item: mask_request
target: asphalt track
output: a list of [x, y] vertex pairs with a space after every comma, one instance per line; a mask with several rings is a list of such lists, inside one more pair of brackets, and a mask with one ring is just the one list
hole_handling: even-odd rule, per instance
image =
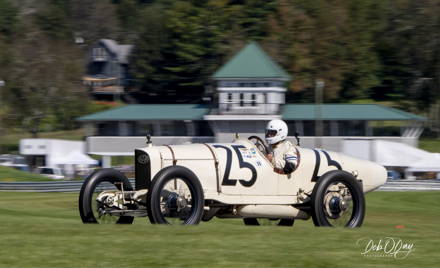
[[386, 181], [388, 182], [377, 190], [380, 191], [432, 191], [440, 191], [440, 180], [422, 180], [410, 181], [400, 180], [396, 180], [394, 181]]
[[[0, 182], [0, 191], [5, 191], [12, 192], [10, 191], [25, 192], [79, 192], [81, 188], [83, 181], [49, 181], [47, 182]], [[440, 180], [421, 180], [411, 181], [400, 180], [396, 181], [389, 181], [384, 185], [377, 190], [380, 191], [398, 191], [402, 192], [407, 191], [440, 191]], [[130, 179], [133, 186], [134, 184], [134, 179]]]

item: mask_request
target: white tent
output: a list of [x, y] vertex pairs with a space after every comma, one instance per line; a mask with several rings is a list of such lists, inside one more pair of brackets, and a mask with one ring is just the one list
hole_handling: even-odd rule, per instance
[[422, 159], [410, 165], [408, 169], [405, 171], [412, 172], [440, 172], [440, 154], [436, 153], [432, 153], [429, 157], [425, 158]]
[[97, 165], [98, 161], [78, 151], [73, 151], [69, 153], [69, 154], [55, 158], [52, 163], [58, 165]]
[[425, 161], [433, 157], [431, 153], [408, 145], [401, 143], [387, 141], [381, 140], [374, 140], [374, 161], [382, 165], [386, 166], [409, 167], [420, 161], [420, 162]]

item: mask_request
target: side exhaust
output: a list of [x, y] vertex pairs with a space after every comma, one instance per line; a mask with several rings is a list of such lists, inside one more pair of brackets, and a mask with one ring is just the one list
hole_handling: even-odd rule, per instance
[[237, 214], [243, 217], [260, 218], [281, 218], [302, 219], [307, 219], [311, 216], [305, 212], [298, 209], [292, 206], [288, 205], [246, 205], [244, 206], [240, 206], [237, 210]]

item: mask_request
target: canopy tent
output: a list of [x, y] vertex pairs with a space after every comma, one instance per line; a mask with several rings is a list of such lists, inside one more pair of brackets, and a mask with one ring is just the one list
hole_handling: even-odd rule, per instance
[[432, 153], [429, 157], [425, 158], [422, 159], [416, 162], [409, 166], [409, 168], [405, 171], [412, 172], [440, 172], [440, 154], [438, 153]]
[[385, 166], [404, 167], [411, 167], [415, 163], [424, 161], [424, 159], [428, 159], [432, 158], [432, 153], [423, 150], [401, 143], [387, 141], [381, 140], [374, 140], [374, 161], [380, 164]]
[[58, 158], [53, 159], [52, 163], [58, 165], [97, 165], [98, 161], [78, 151], [73, 151], [68, 154], [64, 156], [56, 157]]

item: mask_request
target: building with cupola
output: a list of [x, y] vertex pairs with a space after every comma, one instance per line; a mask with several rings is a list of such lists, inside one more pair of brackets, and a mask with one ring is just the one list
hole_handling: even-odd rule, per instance
[[[216, 90], [216, 96], [211, 104], [130, 104], [78, 118], [86, 130], [88, 149], [89, 153], [108, 155], [131, 155], [134, 148], [144, 145], [146, 133], [152, 135], [153, 144], [174, 144], [192, 142], [230, 142], [237, 134], [243, 137], [254, 135], [263, 137], [266, 123], [273, 119], [286, 120], [291, 136], [296, 132], [302, 137], [303, 146], [312, 147], [316, 144], [314, 140], [321, 137], [315, 137], [315, 122], [320, 119], [323, 123], [323, 147], [338, 152], [341, 148], [341, 141], [350, 137], [375, 137], [380, 135], [382, 139], [387, 139], [415, 146], [422, 130], [421, 123], [426, 119], [420, 116], [382, 105], [374, 104], [302, 104], [284, 103], [288, 84], [294, 77], [289, 74], [279, 65], [255, 42], [250, 42], [215, 72], [212, 76]], [[398, 126], [388, 130], [382, 122], [394, 121]]]
[[232, 133], [241, 133], [244, 135], [254, 135], [263, 131], [266, 121], [277, 118], [281, 118], [281, 111], [285, 101], [286, 85], [291, 80], [291, 76], [285, 72], [282, 68], [267, 55], [257, 43], [252, 42], [239, 52], [214, 74], [212, 78], [215, 82], [218, 96], [218, 102], [216, 108], [211, 109], [210, 113], [204, 116], [204, 120], [208, 121], [218, 141], [227, 141]]

